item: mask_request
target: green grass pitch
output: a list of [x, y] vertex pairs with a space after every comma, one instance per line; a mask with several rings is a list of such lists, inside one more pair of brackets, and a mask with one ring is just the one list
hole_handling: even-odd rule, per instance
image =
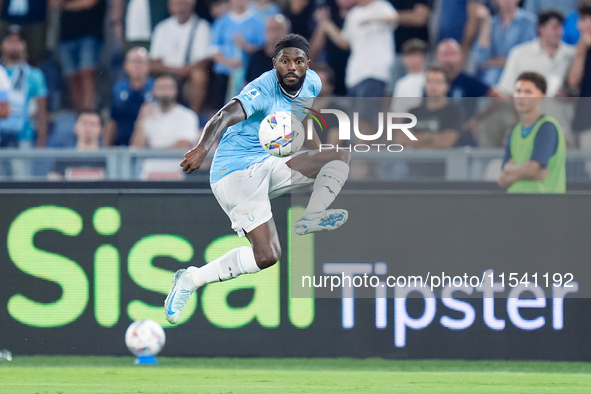
[[591, 392], [591, 363], [476, 361], [397, 361], [377, 359], [290, 359], [160, 358], [160, 364], [153, 366], [134, 366], [132, 357], [93, 357], [42, 356], [36, 357], [17, 357], [12, 361], [0, 361], [0, 393], [234, 393], [321, 393], [328, 392], [351, 393], [370, 392], [390, 393], [394, 392], [411, 393], [587, 393]]

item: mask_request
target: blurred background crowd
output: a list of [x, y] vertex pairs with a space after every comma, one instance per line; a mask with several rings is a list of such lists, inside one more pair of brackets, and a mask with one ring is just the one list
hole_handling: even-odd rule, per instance
[[[420, 114], [417, 128], [435, 133], [448, 131], [436, 149], [460, 147], [501, 148], [518, 119], [510, 100], [517, 76], [524, 71], [537, 71], [547, 78], [549, 102], [545, 111], [560, 120], [570, 149], [591, 150], [591, 119], [587, 120], [586, 100], [578, 98], [591, 96], [591, 0], [149, 0], [0, 0], [1, 73], [0, 77], [0, 148], [71, 148], [78, 151], [96, 151], [103, 147], [134, 147], [158, 150], [191, 148], [198, 141], [200, 130], [214, 113], [250, 81], [272, 68], [271, 58], [276, 40], [292, 31], [309, 39], [311, 64], [323, 81], [321, 97], [385, 97], [391, 111]], [[0, 149], [0, 177], [41, 171], [14, 159], [2, 161]], [[57, 162], [47, 168], [44, 175], [58, 179], [68, 175], [67, 165]], [[90, 177], [105, 177], [105, 164], [98, 162], [97, 171], [82, 172]], [[447, 98], [431, 105], [423, 97]], [[326, 143], [332, 138], [330, 133], [323, 137]], [[151, 164], [162, 169], [163, 161]]]

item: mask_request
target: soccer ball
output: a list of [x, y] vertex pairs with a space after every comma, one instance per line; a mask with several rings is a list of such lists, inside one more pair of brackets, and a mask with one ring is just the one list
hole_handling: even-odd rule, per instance
[[138, 357], [145, 356], [154, 356], [160, 352], [165, 343], [165, 333], [162, 327], [156, 322], [150, 319], [135, 321], [128, 328], [125, 335], [125, 342], [130, 352]]
[[272, 155], [280, 157], [288, 156], [296, 152], [302, 147], [305, 137], [305, 131], [303, 125], [296, 116], [286, 111], [280, 111], [267, 116], [261, 123], [259, 129], [259, 139], [261, 144], [265, 150]]

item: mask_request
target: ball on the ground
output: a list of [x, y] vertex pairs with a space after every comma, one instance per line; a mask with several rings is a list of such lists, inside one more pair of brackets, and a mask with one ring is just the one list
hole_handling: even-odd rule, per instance
[[156, 321], [149, 319], [135, 321], [128, 328], [125, 335], [125, 342], [131, 353], [138, 357], [145, 356], [154, 356], [160, 352], [165, 343], [165, 333], [163, 329]]
[[304, 126], [296, 116], [286, 111], [279, 111], [266, 117], [261, 123], [259, 129], [259, 140], [265, 151], [275, 156], [282, 157], [288, 156], [300, 150], [304, 142], [305, 136]]

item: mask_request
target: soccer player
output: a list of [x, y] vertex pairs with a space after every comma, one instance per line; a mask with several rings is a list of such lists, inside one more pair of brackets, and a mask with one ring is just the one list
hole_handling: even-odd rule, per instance
[[554, 118], [541, 114], [541, 105], [546, 95], [547, 85], [546, 80], [541, 74], [534, 72], [524, 72], [517, 79], [515, 95], [515, 106], [522, 122], [517, 124], [508, 138], [502, 173], [498, 183], [501, 187], [508, 188], [508, 193], [566, 193], [566, 175], [565, 171], [566, 145], [564, 136], [557, 121]]
[[[271, 156], [262, 147], [258, 138], [259, 123], [267, 116], [278, 111], [292, 111], [292, 104], [306, 98], [314, 99], [321, 91], [321, 83], [317, 74], [309, 68], [309, 43], [300, 35], [290, 34], [280, 39], [275, 46], [273, 61], [273, 70], [266, 72], [246, 86], [243, 90], [212, 117], [205, 127], [198, 145], [187, 153], [181, 165], [188, 174], [199, 168], [208, 152], [221, 135], [221, 140], [215, 154], [210, 173], [211, 187], [217, 200], [232, 222], [232, 226], [239, 236], [246, 236], [252, 246], [233, 249], [221, 257], [199, 268], [194, 267], [178, 270], [174, 275], [172, 288], [165, 301], [165, 318], [171, 323], [177, 323], [182, 311], [193, 292], [205, 284], [234, 278], [242, 274], [258, 272], [275, 264], [281, 256], [280, 243], [272, 216], [270, 200], [296, 187], [314, 183], [313, 191], [308, 205], [303, 216], [295, 225], [295, 232], [300, 235], [338, 228], [347, 220], [348, 212], [341, 209], [326, 210], [337, 196], [348, 176], [350, 156], [348, 152], [333, 150], [320, 150], [318, 135], [305, 143], [310, 150], [284, 158]], [[299, 116], [300, 120], [306, 115], [302, 112]], [[312, 107], [308, 99], [305, 106]]]

